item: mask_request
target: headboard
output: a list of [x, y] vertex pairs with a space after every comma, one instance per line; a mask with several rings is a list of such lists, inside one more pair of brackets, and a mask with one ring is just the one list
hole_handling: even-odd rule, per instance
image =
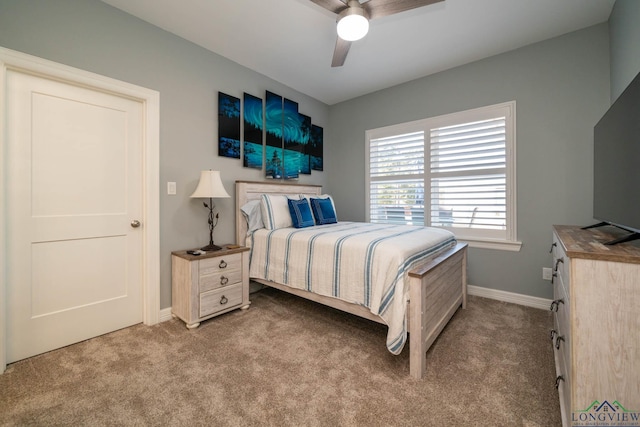
[[259, 199], [261, 194], [303, 194], [320, 195], [322, 192], [322, 187], [318, 185], [306, 184], [296, 184], [277, 182], [279, 181], [269, 182], [236, 181], [236, 244], [241, 245], [245, 244], [247, 232], [247, 225], [240, 208], [249, 201]]

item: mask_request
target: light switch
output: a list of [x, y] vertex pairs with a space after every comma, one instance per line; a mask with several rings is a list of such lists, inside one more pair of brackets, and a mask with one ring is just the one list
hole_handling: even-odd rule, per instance
[[176, 182], [168, 182], [167, 185], [167, 194], [170, 195], [176, 195]]

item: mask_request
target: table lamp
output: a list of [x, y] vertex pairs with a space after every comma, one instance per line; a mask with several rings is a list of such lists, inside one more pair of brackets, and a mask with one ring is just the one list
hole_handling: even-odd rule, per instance
[[208, 171], [201, 171], [200, 180], [195, 190], [191, 196], [191, 198], [208, 198], [210, 202], [203, 202], [203, 204], [209, 211], [208, 221], [209, 227], [209, 244], [206, 246], [201, 248], [202, 251], [216, 251], [222, 248], [214, 244], [213, 239], [213, 233], [218, 221], [219, 215], [217, 212], [214, 217], [213, 208], [214, 210], [213, 198], [227, 198], [231, 197], [226, 191], [221, 180], [219, 171], [206, 170]]

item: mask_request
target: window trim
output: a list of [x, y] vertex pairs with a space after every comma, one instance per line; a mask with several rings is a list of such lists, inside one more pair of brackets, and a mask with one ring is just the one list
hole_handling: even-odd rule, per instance
[[[365, 132], [365, 220], [370, 223], [370, 152], [371, 140], [406, 133], [423, 131], [425, 135], [425, 170], [424, 174], [425, 190], [430, 187], [429, 148], [427, 144], [431, 129], [460, 123], [477, 121], [498, 116], [503, 116], [507, 117], [505, 130], [506, 148], [505, 158], [506, 162], [506, 219], [507, 227], [504, 239], [499, 239], [480, 236], [469, 236], [459, 237], [460, 241], [468, 243], [470, 247], [504, 250], [509, 251], [519, 251], [523, 242], [517, 240], [516, 153], [516, 100], [502, 103], [398, 124], [367, 130]], [[456, 233], [457, 229], [450, 227], [440, 227]], [[430, 223], [430, 215], [425, 215], [426, 224]]]

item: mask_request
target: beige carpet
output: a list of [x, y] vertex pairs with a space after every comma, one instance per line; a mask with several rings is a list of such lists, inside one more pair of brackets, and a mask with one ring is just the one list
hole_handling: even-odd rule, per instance
[[9, 365], [4, 375], [0, 375], [0, 426], [131, 426], [354, 426], [560, 426], [552, 349], [547, 335], [552, 322], [549, 312], [470, 296], [467, 310], [459, 310], [428, 353], [428, 371], [425, 379], [417, 382], [408, 376], [408, 344], [400, 356], [392, 356], [385, 348], [386, 327], [270, 289], [252, 295], [252, 307], [246, 311], [237, 311], [206, 321], [196, 330], [189, 331], [176, 319], [152, 327], [136, 326]]

